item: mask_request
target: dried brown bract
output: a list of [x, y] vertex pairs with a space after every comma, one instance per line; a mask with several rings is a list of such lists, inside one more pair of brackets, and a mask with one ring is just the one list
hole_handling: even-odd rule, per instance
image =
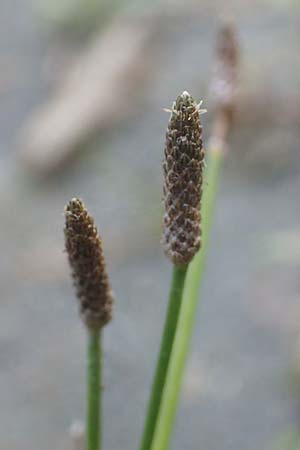
[[203, 170], [204, 164], [204, 153], [202, 141], [202, 128], [199, 115], [204, 111], [200, 109], [201, 103], [197, 104], [187, 92], [183, 92], [173, 104], [166, 134], [165, 151], [165, 157], [163, 165], [164, 175], [164, 198], [165, 212], [163, 220], [163, 233], [162, 242], [165, 253], [176, 266], [183, 266], [188, 264], [199, 249], [201, 243], [200, 204], [202, 193]]
[[89, 214], [81, 200], [74, 198], [68, 204], [65, 209], [65, 244], [69, 259], [80, 308], [80, 313], [83, 320], [89, 329], [100, 329], [111, 319], [112, 313], [112, 304], [113, 298], [106, 270], [105, 261], [103, 256], [102, 243], [93, 219]]

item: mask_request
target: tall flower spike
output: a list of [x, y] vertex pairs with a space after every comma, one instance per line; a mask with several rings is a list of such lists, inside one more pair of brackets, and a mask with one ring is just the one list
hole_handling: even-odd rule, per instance
[[102, 328], [106, 323], [110, 321], [112, 314], [112, 304], [113, 298], [106, 270], [105, 262], [102, 249], [102, 241], [94, 224], [94, 220], [89, 214], [81, 200], [74, 198], [68, 204], [65, 209], [65, 244], [71, 268], [78, 299], [79, 301], [80, 314], [84, 322], [89, 329], [94, 330]]
[[204, 153], [202, 141], [202, 128], [200, 120], [200, 114], [205, 111], [200, 109], [201, 104], [195, 102], [189, 93], [184, 91], [173, 104], [166, 134], [163, 169], [164, 173], [164, 198], [165, 212], [163, 220], [163, 233], [162, 242], [165, 253], [176, 266], [184, 266], [189, 263], [200, 247], [201, 243], [200, 204], [202, 193], [203, 170], [204, 164]]

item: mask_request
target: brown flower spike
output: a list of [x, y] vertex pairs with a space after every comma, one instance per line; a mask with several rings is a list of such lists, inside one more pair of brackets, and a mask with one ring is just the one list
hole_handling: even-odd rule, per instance
[[102, 241], [94, 224], [94, 220], [89, 214], [81, 200], [74, 198], [68, 204], [65, 209], [65, 216], [66, 220], [65, 231], [65, 244], [68, 255], [78, 299], [80, 307], [80, 314], [84, 322], [89, 329], [96, 330], [102, 328], [106, 323], [110, 321], [112, 314], [112, 304], [113, 298], [106, 270], [105, 262], [102, 249]]
[[212, 91], [214, 95], [217, 109], [219, 113], [223, 114], [229, 125], [231, 125], [234, 118], [235, 108], [236, 94], [238, 82], [238, 70], [239, 54], [238, 41], [234, 24], [230, 22], [224, 22], [221, 26], [217, 38], [215, 75], [214, 75], [212, 85]]
[[165, 212], [163, 220], [163, 233], [162, 242], [165, 253], [176, 266], [184, 266], [188, 264], [199, 249], [201, 244], [200, 204], [202, 193], [203, 170], [204, 164], [204, 153], [202, 141], [202, 128], [199, 115], [205, 111], [200, 109], [201, 104], [195, 102], [189, 93], [184, 91], [173, 104], [166, 134], [163, 169], [164, 173], [164, 196]]

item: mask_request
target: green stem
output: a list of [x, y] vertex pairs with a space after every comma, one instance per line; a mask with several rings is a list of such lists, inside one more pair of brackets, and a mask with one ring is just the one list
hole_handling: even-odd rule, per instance
[[171, 288], [169, 296], [168, 308], [166, 317], [161, 345], [154, 378], [148, 407], [146, 420], [140, 448], [140, 450], [150, 450], [157, 420], [166, 376], [171, 352], [179, 315], [183, 290], [187, 268], [188, 267], [180, 267], [173, 266], [173, 270]]
[[101, 450], [101, 344], [100, 342], [101, 338], [99, 329], [95, 331], [89, 330], [88, 333], [88, 347], [87, 376], [87, 402], [86, 425], [86, 450]]
[[187, 275], [183, 294], [181, 310], [171, 356], [158, 418], [152, 445], [151, 450], [166, 450], [169, 446], [172, 431], [175, 419], [182, 381], [195, 318], [198, 301], [198, 295], [203, 273], [205, 259], [208, 246], [208, 240], [210, 232], [220, 169], [222, 158], [222, 152], [215, 150], [210, 152], [210, 159], [207, 172], [207, 185], [204, 190], [201, 213], [202, 217], [202, 222], [203, 244], [201, 249], [190, 264]]

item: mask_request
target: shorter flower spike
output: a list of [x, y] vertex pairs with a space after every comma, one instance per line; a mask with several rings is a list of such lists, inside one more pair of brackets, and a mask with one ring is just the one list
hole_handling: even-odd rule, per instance
[[204, 161], [204, 153], [202, 141], [202, 128], [200, 120], [200, 114], [205, 111], [200, 109], [201, 105], [196, 103], [188, 92], [184, 91], [173, 104], [166, 134], [165, 151], [165, 157], [163, 165], [164, 175], [164, 196], [165, 212], [163, 220], [163, 233], [162, 242], [165, 253], [176, 266], [184, 266], [188, 264], [199, 249], [201, 244], [200, 204], [202, 193], [202, 188]]
[[84, 322], [89, 329], [94, 330], [102, 328], [105, 324], [109, 322], [112, 316], [112, 307], [113, 297], [106, 271], [105, 261], [103, 255], [102, 242], [94, 223], [93, 217], [90, 216], [83, 203], [80, 199], [74, 198], [67, 205], [65, 209], [65, 245], [71, 268], [80, 308], [80, 314]]

